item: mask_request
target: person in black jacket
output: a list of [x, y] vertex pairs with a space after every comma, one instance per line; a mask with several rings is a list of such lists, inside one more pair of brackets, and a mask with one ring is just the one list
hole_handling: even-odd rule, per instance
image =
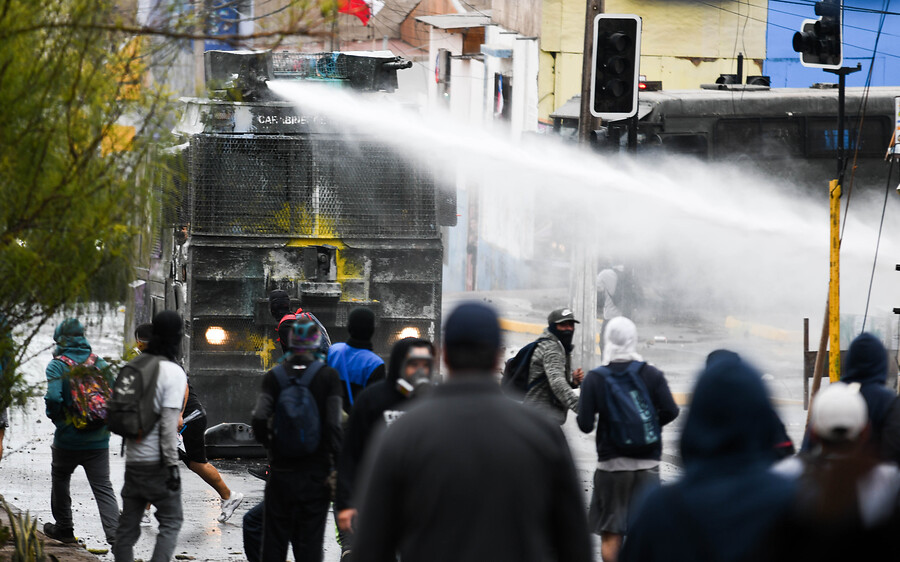
[[589, 513], [590, 529], [601, 537], [601, 555], [603, 560], [615, 561], [626, 531], [630, 506], [634, 497], [648, 487], [659, 484], [659, 465], [662, 451], [661, 436], [657, 435], [655, 443], [638, 450], [627, 451], [618, 448], [609, 435], [612, 422], [605, 396], [608, 391], [604, 377], [622, 375], [631, 366], [638, 367], [637, 375], [643, 382], [652, 403], [652, 410], [658, 421], [659, 428], [673, 421], [678, 415], [679, 411], [663, 374], [660, 370], [644, 362], [636, 352], [637, 333], [635, 325], [630, 319], [620, 316], [609, 320], [605, 333], [604, 352], [605, 370], [592, 370], [583, 381], [578, 407], [577, 422], [583, 432], [590, 433], [597, 424], [596, 443], [598, 462], [594, 477], [594, 488]]
[[496, 311], [480, 303], [464, 303], [451, 312], [444, 329], [444, 356], [449, 372], [448, 382], [438, 386], [389, 427], [368, 455], [357, 495], [361, 495], [358, 530], [353, 552], [354, 562], [393, 561], [398, 553], [404, 562], [512, 561], [531, 562], [554, 560], [578, 562], [591, 560], [591, 548], [580, 484], [565, 437], [557, 424], [503, 396], [495, 378], [501, 355], [501, 334]]
[[[365, 389], [359, 396], [350, 417], [347, 431], [338, 463], [338, 473], [335, 506], [338, 511], [338, 526], [344, 533], [352, 533], [357, 513], [353, 496], [357, 472], [374, 432], [389, 425], [403, 414], [411, 400], [424, 392], [426, 387], [430, 385], [434, 362], [434, 348], [430, 341], [414, 338], [406, 338], [397, 342], [392, 349], [387, 377]], [[349, 543], [345, 551], [351, 549]]]
[[[291, 352], [285, 363], [265, 373], [251, 423], [256, 437], [267, 448], [270, 471], [264, 494], [264, 516], [261, 560], [282, 562], [286, 559], [288, 543], [291, 543], [295, 560], [321, 560], [324, 531], [331, 493], [328, 479], [334, 467], [334, 456], [340, 451], [342, 438], [340, 381], [336, 371], [315, 360], [315, 353], [319, 345], [321, 336], [317, 325], [311, 321], [293, 323], [289, 339]], [[304, 456], [291, 456], [280, 450], [271, 438], [272, 421], [282, 390], [275, 369], [286, 369], [288, 377], [301, 377], [308, 368], [318, 368], [308, 387], [315, 400], [321, 423], [321, 436], [315, 451]]]
[[849, 384], [855, 382], [860, 384], [860, 393], [866, 402], [871, 428], [870, 438], [875, 449], [879, 451], [883, 460], [891, 462], [900, 462], [900, 418], [897, 414], [895, 406], [897, 399], [896, 392], [886, 387], [888, 368], [888, 357], [886, 349], [879, 339], [869, 333], [863, 332], [853, 340], [846, 355], [841, 381]]
[[677, 482], [655, 488], [634, 509], [636, 514], [629, 526], [619, 558], [622, 562], [650, 562], [678, 560], [730, 562], [768, 560], [772, 558], [758, 554], [768, 548], [767, 542], [785, 521], [795, 497], [796, 483], [772, 471], [772, 418], [774, 411], [760, 373], [736, 354], [711, 362], [697, 379], [681, 437], [681, 453], [685, 473]]

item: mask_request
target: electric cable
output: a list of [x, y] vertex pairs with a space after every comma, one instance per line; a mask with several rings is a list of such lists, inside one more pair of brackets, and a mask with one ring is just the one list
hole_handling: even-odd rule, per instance
[[[898, 12], [891, 12], [884, 10], [880, 10], [851, 6], [844, 4], [843, 8], [845, 12], [869, 13], [871, 14], [900, 15]], [[817, 2], [807, 2], [792, 0], [768, 0], [772, 2], [796, 5], [813, 8]]]
[[[853, 183], [857, 166], [858, 158], [869, 95], [871, 88], [871, 80], [881, 34], [886, 16], [882, 14], [879, 24], [879, 28], [872, 51], [872, 56], [867, 75], [864, 92], [857, 110], [856, 135], [853, 157], [853, 165], [851, 169], [850, 177], [845, 205], [843, 221], [840, 238], [842, 240], [844, 231], [846, 226], [853, 189]], [[843, 168], [840, 175], [842, 179], [847, 169], [848, 160], [846, 158], [843, 163]], [[883, 4], [885, 11], [889, 8], [891, 0], [884, 0]], [[843, 130], [838, 133], [843, 134]]]
[[[773, 23], [763, 19], [747, 16], [749, 19], [767, 24], [769, 26], [795, 32], [796, 29], [782, 25]], [[698, 1], [698, 3], [718, 10], [737, 15], [743, 15], [736, 12], [716, 5], [701, 1]], [[843, 45], [846, 47], [851, 47], [868, 52], [870, 50], [861, 46], [844, 42]], [[881, 55], [894, 58], [900, 58], [900, 54], [887, 53], [886, 52]], [[885, 15], [900, 15], [900, 14], [888, 13]], [[873, 11], [870, 13], [883, 13], [880, 11]]]
[[896, 158], [892, 158], [888, 170], [887, 182], [881, 217], [876, 244], [874, 257], [868, 290], [861, 332], [864, 332], [867, 319], [868, 310], [870, 302], [872, 289], [877, 263], [878, 255], [882, 233], [888, 198], [891, 188], [891, 178]]

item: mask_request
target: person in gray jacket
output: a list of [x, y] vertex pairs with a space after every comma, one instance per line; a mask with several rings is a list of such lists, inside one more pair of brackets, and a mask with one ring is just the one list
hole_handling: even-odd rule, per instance
[[548, 326], [541, 335], [532, 355], [529, 370], [528, 388], [523, 403], [542, 411], [560, 425], [565, 423], [568, 410], [577, 412], [578, 396], [572, 391], [579, 386], [584, 376], [583, 369], [579, 368], [572, 371], [571, 364], [572, 339], [577, 321], [569, 308], [563, 308], [552, 311], [548, 317]]
[[145, 353], [161, 357], [155, 392], [154, 409], [161, 415], [152, 429], [140, 440], [126, 438], [125, 479], [122, 491], [123, 506], [113, 551], [116, 562], [134, 561], [133, 548], [141, 533], [140, 526], [146, 504], [151, 502], [156, 508], [155, 516], [159, 522], [159, 530], [151, 562], [165, 562], [172, 559], [183, 520], [179, 466], [180, 462], [177, 450], [178, 419], [181, 412], [187, 383], [185, 371], [177, 362], [183, 333], [183, 320], [176, 311], [163, 311], [153, 318], [152, 336]]

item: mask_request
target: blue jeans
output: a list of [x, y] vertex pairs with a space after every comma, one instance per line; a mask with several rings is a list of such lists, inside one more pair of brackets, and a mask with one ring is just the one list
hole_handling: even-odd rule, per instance
[[109, 449], [74, 450], [52, 447], [51, 474], [51, 509], [57, 528], [64, 533], [74, 530], [70, 491], [70, 483], [73, 472], [79, 466], [83, 467], [99, 510], [101, 522], [107, 540], [111, 545], [114, 541], [117, 533], [119, 512], [118, 506], [109, 476]]
[[177, 539], [183, 520], [181, 490], [171, 491], [165, 486], [169, 470], [157, 464], [144, 465], [135, 463], [131, 464], [126, 463], [125, 480], [122, 490], [123, 510], [119, 520], [119, 529], [113, 549], [116, 562], [130, 562], [134, 561], [133, 548], [141, 533], [141, 522], [147, 502], [153, 504], [156, 508], [155, 515], [159, 523], [159, 530], [151, 562], [167, 562], [172, 559], [176, 546]]

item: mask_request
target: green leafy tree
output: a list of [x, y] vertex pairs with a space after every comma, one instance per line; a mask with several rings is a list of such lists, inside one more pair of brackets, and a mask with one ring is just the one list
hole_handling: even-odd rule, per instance
[[[166, 196], [150, 189], [166, 159], [154, 158], [155, 148], [171, 143], [167, 136], [175, 119], [174, 93], [166, 90], [171, 70], [184, 72], [184, 60], [196, 42], [208, 39], [216, 7], [240, 3], [236, 0], [162, 0], [144, 22], [137, 22], [136, 2], [109, 0], [0, 0], [0, 374], [0, 408], [23, 401], [36, 390], [28, 387], [18, 370], [37, 331], [57, 314], [91, 303], [110, 306], [124, 300], [129, 282], [136, 278], [135, 267], [146, 264], [151, 217], [165, 217], [159, 210]], [[323, 36], [335, 13], [333, 0], [287, 0], [269, 9], [257, 9], [254, 34], [216, 37], [239, 47], [276, 48], [288, 37]]]
[[131, 275], [136, 239], [149, 204], [148, 183], [143, 180], [152, 146], [170, 114], [169, 96], [144, 78], [155, 47], [126, 31], [126, 22], [111, 0], [0, 0], [0, 316], [17, 337], [4, 339], [6, 358], [0, 383], [0, 407], [25, 398], [29, 391], [15, 368], [35, 334], [54, 314], [88, 302], [113, 303], [121, 299]]

